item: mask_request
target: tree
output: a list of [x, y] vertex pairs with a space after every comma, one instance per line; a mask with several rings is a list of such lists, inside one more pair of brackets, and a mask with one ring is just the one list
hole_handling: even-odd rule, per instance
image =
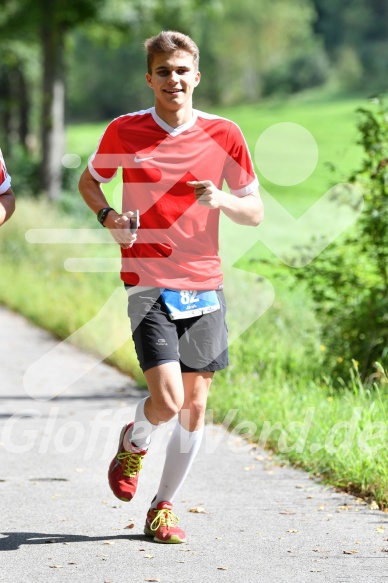
[[[220, 4], [220, 12], [214, 22], [204, 24], [199, 32], [198, 40], [201, 47], [203, 42], [203, 62], [210, 62], [212, 75], [204, 75], [202, 91], [213, 95], [225, 104], [243, 101], [256, 101], [266, 92], [271, 92], [282, 83], [284, 92], [288, 93], [294, 89], [287, 84], [301, 68], [300, 59], [305, 62], [313, 56], [315, 60], [309, 69], [315, 74], [319, 64], [315, 56], [322, 52], [319, 41], [314, 38], [312, 26], [315, 16], [315, 12], [310, 0], [278, 0], [274, 2], [270, 0], [239, 0], [223, 0]], [[291, 70], [292, 61], [298, 58], [300, 63]], [[281, 79], [275, 79], [281, 70]], [[306, 79], [303, 83], [309, 85], [310, 80]], [[295, 89], [301, 89], [301, 84]]]
[[388, 50], [388, 38], [387, 34], [388, 20], [388, 3], [384, 0], [312, 0], [316, 10], [317, 17], [314, 23], [314, 31], [323, 37], [326, 50], [334, 64], [342, 68], [344, 72], [357, 61], [360, 71], [358, 75], [358, 87], [369, 86], [369, 92], [386, 91], [386, 81], [388, 73], [388, 61], [386, 57]]
[[28, 144], [31, 101], [31, 93], [25, 64], [28, 59], [25, 46], [21, 43], [17, 41], [12, 42], [0, 44], [0, 96], [1, 104], [0, 108], [3, 131], [4, 149], [9, 152], [11, 148], [11, 139], [12, 135], [18, 135], [18, 142], [26, 149]]
[[[0, 15], [0, 37], [2, 44], [21, 37], [27, 42], [38, 45], [40, 49], [42, 68], [42, 96], [40, 128], [42, 153], [41, 174], [41, 186], [50, 200], [55, 200], [60, 195], [62, 169], [61, 162], [64, 150], [66, 78], [66, 64], [65, 59], [70, 33], [83, 25], [89, 25], [94, 38], [105, 39], [118, 44], [128, 42], [128, 38], [134, 30], [150, 31], [169, 21], [170, 27], [186, 23], [195, 17], [196, 11], [214, 3], [201, 0], [188, 0], [180, 1], [152, 0], [146, 4], [136, 0], [3, 0], [3, 6]], [[5, 117], [8, 111], [5, 107]], [[7, 89], [5, 84], [5, 98]]]
[[40, 125], [42, 152], [41, 177], [41, 188], [46, 192], [49, 199], [54, 200], [59, 196], [61, 185], [61, 162], [64, 151], [65, 74], [65, 53], [66, 37], [72, 29], [95, 18], [104, 0], [40, 0], [3, 0], [4, 7], [0, 21], [0, 35], [3, 41], [22, 36], [27, 41], [40, 44], [42, 63], [42, 90], [41, 121]]

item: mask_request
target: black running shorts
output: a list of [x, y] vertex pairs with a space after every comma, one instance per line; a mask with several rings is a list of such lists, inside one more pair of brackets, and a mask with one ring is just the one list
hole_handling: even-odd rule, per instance
[[[171, 320], [165, 307], [161, 300], [159, 288], [153, 288], [129, 295], [128, 302], [128, 314], [131, 321], [132, 334], [139, 362], [143, 372], [155, 366], [168, 362], [180, 362], [181, 372], [212, 372], [223, 369], [228, 365], [228, 345], [227, 328], [225, 319], [226, 309], [225, 298], [222, 291], [216, 291], [220, 305], [220, 309], [213, 312], [190, 318]], [[124, 286], [133, 292], [133, 286]]]

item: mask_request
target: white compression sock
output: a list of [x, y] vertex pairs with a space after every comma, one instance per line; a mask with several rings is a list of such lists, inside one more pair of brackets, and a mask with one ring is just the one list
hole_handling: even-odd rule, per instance
[[204, 431], [204, 427], [196, 431], [191, 432], [183, 428], [178, 421], [177, 421], [167, 446], [165, 463], [158, 491], [156, 496], [151, 505], [154, 509], [160, 501], [165, 501], [171, 502], [182, 485], [187, 476], [200, 447]]
[[126, 451], [146, 450], [150, 444], [151, 438], [151, 434], [158, 426], [150, 423], [145, 414], [144, 409], [145, 401], [150, 397], [146, 397], [138, 403], [135, 414], [134, 424], [126, 433], [123, 440], [123, 444]]

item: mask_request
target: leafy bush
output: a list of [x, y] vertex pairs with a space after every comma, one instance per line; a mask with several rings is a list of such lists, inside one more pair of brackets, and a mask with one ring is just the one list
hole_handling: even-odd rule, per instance
[[380, 368], [374, 363], [379, 362], [386, 365], [388, 352], [388, 109], [383, 97], [371, 99], [371, 108], [358, 108], [359, 119], [357, 125], [360, 136], [358, 143], [363, 147], [363, 158], [360, 166], [347, 180], [359, 187], [363, 195], [364, 208], [355, 225], [346, 236], [332, 244], [303, 270], [294, 270], [296, 278], [305, 281], [310, 290], [321, 325], [323, 348], [326, 360], [337, 375], [343, 377], [349, 369], [349, 363], [353, 360], [359, 367], [361, 378], [375, 380]]

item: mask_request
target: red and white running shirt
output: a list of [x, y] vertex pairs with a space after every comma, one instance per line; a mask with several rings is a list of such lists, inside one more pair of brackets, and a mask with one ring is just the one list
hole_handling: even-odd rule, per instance
[[103, 134], [96, 151], [89, 160], [89, 169], [93, 177], [101, 183], [107, 183], [115, 176], [118, 168], [122, 168], [123, 191], [122, 212], [140, 210], [140, 226], [136, 243], [130, 249], [122, 250], [121, 279], [130, 285], [164, 287], [174, 289], [220, 289], [223, 279], [218, 251], [218, 231], [220, 211], [206, 208], [197, 203], [193, 188], [185, 183], [192, 180], [210, 180], [221, 190], [225, 179], [232, 194], [241, 197], [257, 191], [258, 183], [246, 143], [239, 127], [227, 119], [194, 110], [192, 120], [175, 129], [165, 123], [156, 113], [154, 108], [121, 116], [112, 121]]
[[11, 178], [8, 173], [5, 164], [1, 149], [0, 150], [0, 195], [5, 193], [10, 187], [11, 183]]

